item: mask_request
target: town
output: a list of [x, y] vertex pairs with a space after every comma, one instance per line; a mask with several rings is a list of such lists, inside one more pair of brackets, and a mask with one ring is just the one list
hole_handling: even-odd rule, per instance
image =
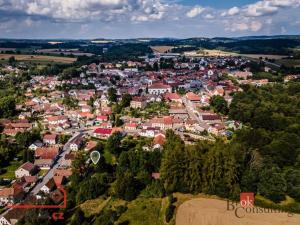
[[[246, 125], [239, 121], [228, 119], [228, 109], [233, 99], [234, 94], [243, 91], [241, 85], [250, 85], [256, 87], [274, 83], [266, 79], [256, 79], [251, 71], [251, 59], [239, 56], [192, 56], [161, 51], [154, 49], [151, 55], [143, 56], [137, 61], [128, 61], [93, 63], [81, 66], [77, 71], [78, 75], [62, 77], [58, 74], [48, 75], [42, 74], [30, 76], [30, 80], [25, 80], [17, 84], [20, 90], [24, 90], [21, 101], [18, 101], [15, 107], [17, 113], [14, 119], [1, 119], [1, 140], [7, 140], [13, 143], [21, 139], [25, 139], [26, 157], [18, 155], [8, 159], [8, 167], [0, 169], [0, 225], [11, 225], [24, 216], [26, 209], [16, 209], [8, 207], [27, 203], [36, 204], [47, 195], [57, 205], [62, 204], [64, 196], [60, 189], [69, 183], [69, 178], [72, 174], [72, 163], [79, 152], [89, 153], [96, 149], [99, 143], [107, 140], [114, 135], [136, 139], [144, 139], [149, 140], [147, 145], [143, 146], [144, 151], [161, 150], [166, 140], [166, 131], [171, 130], [189, 145], [198, 140], [213, 142], [218, 138], [230, 139], [234, 132]], [[28, 68], [19, 64], [17, 65], [5, 65], [1, 68], [0, 76], [1, 82], [5, 82], [13, 77], [20, 78]], [[288, 81], [299, 78], [299, 75], [290, 75], [286, 74], [284, 81]], [[160, 175], [158, 171], [152, 173], [152, 179], [159, 179]], [[264, 65], [263, 70], [267, 72], [273, 71], [270, 67]]]

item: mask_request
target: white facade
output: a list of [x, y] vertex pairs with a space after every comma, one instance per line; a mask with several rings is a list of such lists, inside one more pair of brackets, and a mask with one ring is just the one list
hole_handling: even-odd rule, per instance
[[167, 87], [165, 88], [149, 88], [148, 90], [149, 94], [159, 95], [162, 94], [169, 92], [170, 93], [172, 92], [172, 88], [171, 87]]
[[6, 220], [6, 219], [3, 215], [0, 219], [0, 225], [11, 225], [10, 221]]
[[50, 192], [50, 189], [45, 185], [41, 188], [41, 192], [42, 191], [47, 194], [51, 193]]
[[28, 171], [23, 168], [20, 168], [15, 171], [15, 176], [16, 178], [20, 178], [24, 176], [30, 176], [31, 175], [29, 171]]

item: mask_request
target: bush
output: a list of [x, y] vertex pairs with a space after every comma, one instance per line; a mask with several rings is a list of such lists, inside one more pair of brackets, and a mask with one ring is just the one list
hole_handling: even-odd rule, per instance
[[174, 203], [178, 200], [177, 199], [173, 197], [172, 193], [171, 195], [168, 196], [168, 207], [166, 209], [165, 216], [166, 222], [169, 222], [173, 217], [174, 212], [176, 207], [172, 204]]
[[170, 222], [170, 221], [172, 218], [175, 210], [175, 206], [171, 204], [169, 204], [166, 210], [165, 216], [166, 222]]

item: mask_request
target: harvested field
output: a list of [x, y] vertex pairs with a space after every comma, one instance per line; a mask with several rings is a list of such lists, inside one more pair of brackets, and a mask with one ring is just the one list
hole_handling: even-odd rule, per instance
[[13, 54], [0, 54], [0, 60], [5, 59], [3, 60], [7, 60], [11, 57], [16, 57], [14, 58], [18, 61], [37, 61], [48, 62], [67, 63], [72, 63], [76, 61], [77, 60], [76, 58], [66, 57], [51, 56], [39, 55], [31, 55]]
[[183, 53], [187, 56], [194, 57], [211, 56], [236, 56], [237, 54], [233, 52], [228, 52], [220, 50], [213, 50], [203, 49], [203, 50], [187, 52]]
[[300, 225], [300, 215], [293, 215], [288, 216], [288, 213], [277, 213], [273, 212], [265, 213], [247, 213], [242, 209], [240, 208], [236, 211], [238, 216], [243, 217], [241, 218], [236, 217], [235, 211], [227, 211], [227, 202], [223, 200], [199, 198], [196, 198], [185, 202], [179, 206], [176, 217], [176, 225]]
[[171, 46], [151, 46], [150, 49], [151, 47], [152, 51], [160, 53], [165, 53], [170, 51], [175, 47]]
[[271, 55], [255, 54], [238, 54], [241, 56], [250, 58], [259, 59], [259, 58], [266, 59], [264, 58], [279, 60], [277, 59], [281, 59], [288, 56], [280, 55]]

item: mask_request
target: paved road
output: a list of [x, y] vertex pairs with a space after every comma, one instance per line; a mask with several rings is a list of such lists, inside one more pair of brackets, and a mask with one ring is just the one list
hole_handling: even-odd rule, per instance
[[63, 150], [60, 154], [57, 161], [55, 163], [52, 167], [42, 179], [31, 191], [30, 194], [35, 195], [39, 192], [42, 187], [54, 176], [54, 172], [61, 164], [66, 154], [70, 153], [71, 149], [70, 148], [70, 144], [75, 140], [83, 136], [83, 132], [77, 132], [70, 138], [68, 142], [64, 145]]
[[208, 129], [209, 127], [209, 125], [203, 122], [199, 117], [194, 111], [195, 110], [193, 104], [191, 104], [191, 103], [187, 101], [186, 97], [182, 97], [183, 102], [186, 107], [188, 113], [190, 118], [197, 121], [200, 126], [205, 129]]

